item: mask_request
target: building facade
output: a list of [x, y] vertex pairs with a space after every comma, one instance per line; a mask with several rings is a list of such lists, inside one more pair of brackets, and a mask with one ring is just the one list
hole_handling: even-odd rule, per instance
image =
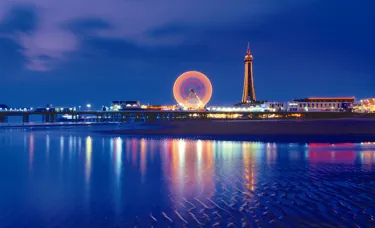
[[117, 101], [112, 101], [112, 106], [111, 104], [110, 110], [116, 111], [125, 110], [132, 110], [141, 109], [141, 106], [139, 101], [132, 101], [116, 100]]
[[297, 107], [297, 111], [301, 112], [305, 111], [314, 112], [331, 111], [329, 112], [336, 111], [346, 111], [352, 108], [353, 105], [355, 101], [355, 97], [339, 97], [337, 98], [313, 98], [297, 99], [293, 102]]
[[355, 110], [356, 112], [369, 113], [374, 113], [375, 111], [375, 98], [367, 98], [365, 99], [361, 99], [357, 105], [355, 106]]
[[265, 105], [265, 109], [272, 112], [283, 111], [288, 111], [287, 108], [287, 102], [271, 102], [273, 101], [269, 102], [268, 101], [264, 103]]
[[244, 82], [243, 92], [242, 99], [242, 103], [254, 103], [256, 100], [255, 90], [254, 86], [253, 67], [253, 57], [250, 51], [250, 46], [248, 43], [248, 46], [244, 61], [245, 65]]

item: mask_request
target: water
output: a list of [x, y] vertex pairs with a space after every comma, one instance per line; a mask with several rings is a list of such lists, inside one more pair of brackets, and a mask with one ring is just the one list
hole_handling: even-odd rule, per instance
[[375, 144], [366, 143], [358, 144], [285, 144], [176, 139], [153, 139], [104, 136], [87, 130], [75, 131], [74, 127], [65, 130], [46, 130], [30, 131], [16, 130], [0, 132], [0, 227], [152, 227], [199, 227], [198, 223], [205, 227], [231, 227], [351, 227], [355, 224], [361, 227], [374, 227], [375, 197]]

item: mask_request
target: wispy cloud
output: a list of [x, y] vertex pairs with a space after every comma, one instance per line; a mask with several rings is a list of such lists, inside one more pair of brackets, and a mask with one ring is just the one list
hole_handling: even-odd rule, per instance
[[23, 47], [22, 53], [27, 61], [27, 69], [35, 71], [46, 71], [54, 69], [59, 63], [64, 62], [71, 53], [79, 50], [82, 36], [88, 35], [98, 37], [123, 39], [141, 45], [169, 45], [178, 44], [185, 41], [188, 37], [174, 34], [156, 35], [150, 32], [166, 26], [177, 23], [196, 27], [231, 26], [240, 21], [247, 21], [251, 24], [252, 19], [258, 19], [276, 12], [286, 7], [298, 5], [302, 1], [256, 0], [243, 0], [231, 1], [219, 0], [213, 1], [192, 0], [188, 1], [170, 0], [69, 0], [62, 1], [41, 0], [1, 0], [0, 5], [0, 35], [11, 37]]

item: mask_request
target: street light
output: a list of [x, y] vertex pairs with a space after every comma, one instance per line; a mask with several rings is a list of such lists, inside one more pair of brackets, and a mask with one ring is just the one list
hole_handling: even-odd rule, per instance
[[91, 108], [91, 104], [87, 104], [86, 106], [89, 110]]

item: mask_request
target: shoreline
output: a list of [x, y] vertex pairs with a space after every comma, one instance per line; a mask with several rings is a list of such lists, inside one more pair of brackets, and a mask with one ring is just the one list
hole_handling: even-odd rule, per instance
[[[37, 130], [50, 129], [67, 129], [71, 130], [89, 127], [90, 131], [105, 135], [150, 138], [175, 138], [211, 140], [250, 141], [277, 142], [287, 142], [291, 143], [296, 142], [325, 142], [329, 143], [340, 142], [375, 142], [375, 119], [350, 118], [342, 119], [320, 119], [314, 120], [310, 119], [284, 120], [200, 120], [179, 121], [153, 122], [98, 123], [94, 122], [74, 123], [69, 122], [55, 123], [29, 123], [24, 125], [16, 124], [0, 125], [0, 130], [13, 129]], [[94, 128], [106, 125], [106, 129]]]
[[12, 124], [6, 123], [8, 124], [0, 124], [0, 129], [19, 128], [24, 128], [43, 127], [67, 127], [74, 126], [72, 127], [94, 126], [99, 125], [97, 126], [108, 125], [117, 125], [122, 123], [111, 123], [105, 122], [107, 123], [86, 122], [79, 123], [67, 122], [59, 122], [57, 123], [37, 123], [17, 124]]
[[375, 120], [351, 119], [328, 119], [324, 120], [276, 120], [224, 121], [206, 121], [166, 122], [150, 123], [147, 125], [154, 128], [132, 129], [123, 129], [99, 131], [99, 133], [111, 135], [125, 135], [133, 137], [157, 137], [207, 139], [253, 141], [269, 141], [276, 142], [280, 141], [287, 142], [329, 142], [333, 141], [338, 142], [375, 142]]
[[124, 137], [161, 140], [164, 139], [172, 139], [195, 140], [203, 140], [226, 141], [251, 142], [276, 143], [295, 143], [299, 144], [312, 143], [325, 143], [329, 144], [352, 143], [375, 143], [375, 135], [356, 134], [358, 135], [332, 136], [310, 135], [195, 135], [157, 134], [122, 134], [112, 133], [106, 132], [105, 135], [116, 137], [124, 136]]

